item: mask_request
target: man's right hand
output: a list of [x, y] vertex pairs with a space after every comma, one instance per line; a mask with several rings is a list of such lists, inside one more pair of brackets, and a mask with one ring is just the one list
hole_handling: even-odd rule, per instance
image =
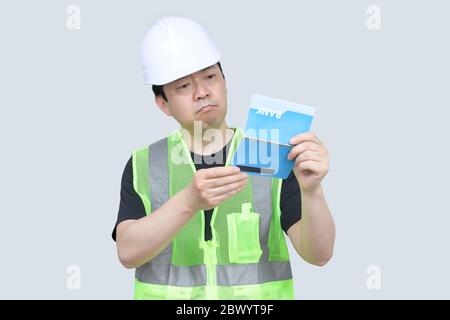
[[195, 212], [202, 210], [207, 210], [215, 207], [235, 194], [241, 192], [248, 180], [246, 173], [241, 173], [238, 167], [227, 166], [229, 167], [217, 167], [199, 170], [195, 173], [191, 182], [186, 189], [187, 201], [191, 209]]

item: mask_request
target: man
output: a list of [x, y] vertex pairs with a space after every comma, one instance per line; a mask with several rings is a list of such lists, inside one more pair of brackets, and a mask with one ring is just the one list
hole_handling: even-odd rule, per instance
[[[321, 141], [311, 132], [292, 137], [289, 159], [295, 159], [295, 166], [290, 176], [284, 180], [246, 174], [228, 164], [244, 134], [240, 129], [229, 128], [225, 119], [227, 108], [226, 84], [220, 63], [220, 54], [203, 28], [192, 20], [178, 17], [164, 17], [147, 32], [143, 42], [142, 55], [146, 84], [152, 84], [156, 104], [166, 115], [174, 118], [180, 125], [180, 129], [173, 132], [166, 138], [133, 152], [122, 177], [121, 203], [113, 237], [116, 241], [119, 259], [126, 268], [136, 268], [135, 299], [294, 299], [292, 274], [283, 229], [296, 250], [304, 260], [315, 265], [325, 265], [332, 256], [335, 234], [334, 223], [324, 197], [321, 182], [328, 171], [328, 153]], [[211, 139], [211, 131], [216, 137]]]

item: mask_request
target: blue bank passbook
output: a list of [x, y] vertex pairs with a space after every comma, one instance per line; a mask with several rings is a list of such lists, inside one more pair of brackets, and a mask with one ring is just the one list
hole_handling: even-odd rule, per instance
[[242, 139], [232, 160], [231, 165], [240, 167], [242, 172], [244, 171], [250, 174], [254, 174], [285, 179], [289, 176], [294, 164], [294, 160], [288, 160], [287, 155], [292, 146], [289, 144], [289, 140], [296, 135], [309, 131], [315, 111], [313, 107], [264, 96], [258, 95], [253, 95], [251, 99], [245, 130], [245, 137]]

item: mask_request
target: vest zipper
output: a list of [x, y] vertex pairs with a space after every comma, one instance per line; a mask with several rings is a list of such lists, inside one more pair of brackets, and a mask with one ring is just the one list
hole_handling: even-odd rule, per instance
[[206, 266], [207, 283], [206, 288], [206, 299], [216, 300], [218, 299], [217, 292], [217, 276], [216, 272], [217, 258], [216, 248], [217, 246], [214, 241], [208, 240], [209, 241], [204, 241], [204, 245], [202, 246], [204, 251], [204, 262]]

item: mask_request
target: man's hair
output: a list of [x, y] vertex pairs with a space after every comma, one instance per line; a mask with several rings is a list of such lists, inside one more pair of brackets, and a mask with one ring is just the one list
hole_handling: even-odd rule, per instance
[[[163, 86], [165, 85], [152, 85], [152, 89], [155, 96], [162, 96], [162, 97], [166, 102], [168, 101], [163, 89]], [[226, 79], [225, 78], [220, 62], [220, 60], [217, 64], [221, 72], [224, 79]]]

